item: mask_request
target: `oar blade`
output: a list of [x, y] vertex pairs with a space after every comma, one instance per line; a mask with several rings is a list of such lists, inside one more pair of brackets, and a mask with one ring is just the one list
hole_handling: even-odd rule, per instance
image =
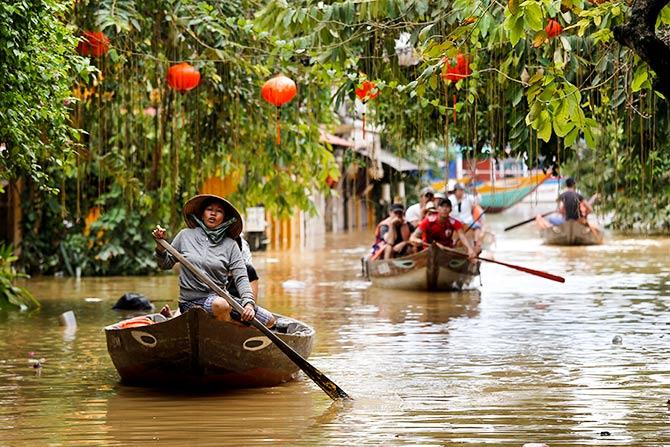
[[253, 319], [253, 325], [271, 339], [276, 346], [286, 355], [333, 400], [344, 399], [353, 399], [342, 389], [324, 374], [305, 359], [282, 340], [273, 332], [257, 320]]

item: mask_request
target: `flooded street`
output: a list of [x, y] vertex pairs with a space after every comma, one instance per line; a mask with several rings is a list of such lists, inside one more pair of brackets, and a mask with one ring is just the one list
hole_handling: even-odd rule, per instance
[[[303, 374], [298, 380], [278, 387], [213, 393], [188, 393], [175, 382], [170, 390], [150, 390], [122, 385], [107, 353], [103, 328], [122, 317], [110, 308], [125, 291], [146, 294], [158, 308], [168, 301], [175, 308], [178, 291], [176, 275], [122, 278], [34, 279], [26, 283], [44, 306], [35, 314], [0, 313], [0, 446], [180, 445], [203, 446], [240, 445], [491, 445], [520, 446], [531, 441], [555, 446], [670, 446], [670, 239], [625, 238], [608, 233], [602, 247], [546, 247], [531, 224], [503, 234], [502, 228], [527, 216], [519, 212], [487, 217], [498, 239], [491, 257], [564, 276], [564, 285], [497, 265], [482, 264], [481, 287], [462, 293], [412, 293], [371, 288], [360, 276], [360, 257], [368, 253], [372, 232], [328, 235], [323, 248], [307, 251], [253, 253], [261, 279], [261, 305], [277, 312], [301, 319], [316, 328], [317, 337], [310, 361], [355, 399], [352, 403], [334, 403]], [[80, 326], [69, 332], [58, 326], [58, 314], [73, 309]], [[40, 370], [32, 368], [29, 354], [45, 360]]]

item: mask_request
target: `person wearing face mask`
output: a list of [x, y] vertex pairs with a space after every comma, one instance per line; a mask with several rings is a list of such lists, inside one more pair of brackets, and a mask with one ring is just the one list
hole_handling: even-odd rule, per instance
[[[179, 298], [179, 309], [183, 313], [194, 307], [201, 307], [220, 321], [230, 321], [235, 318], [247, 322], [255, 317], [269, 328], [275, 324], [275, 317], [268, 311], [256, 305], [247, 274], [247, 269], [239, 247], [235, 239], [240, 235], [243, 226], [240, 214], [231, 203], [219, 196], [208, 194], [196, 195], [184, 205], [183, 215], [188, 228], [181, 230], [172, 242], [173, 247], [205, 274], [222, 289], [226, 289], [228, 280], [234, 281], [239, 297], [234, 297], [244, 309], [242, 315], [237, 315], [225, 299], [215, 294], [187, 268], [181, 268], [179, 276], [180, 293]], [[174, 266], [177, 260], [157, 243], [155, 257], [160, 268], [168, 270]], [[158, 225], [152, 232], [155, 239], [165, 239], [166, 231]]]

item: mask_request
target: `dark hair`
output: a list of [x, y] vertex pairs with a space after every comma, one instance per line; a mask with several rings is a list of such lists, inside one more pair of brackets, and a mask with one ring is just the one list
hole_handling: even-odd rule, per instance
[[567, 178], [565, 182], [567, 188], [572, 188], [574, 187], [576, 183], [574, 179], [572, 178]]
[[402, 204], [398, 203], [394, 203], [389, 206], [389, 213], [395, 213], [397, 212], [404, 213], [404, 207]]
[[438, 207], [444, 206], [448, 206], [451, 210], [452, 207], [452, 204], [449, 198], [441, 198], [438, 203]]

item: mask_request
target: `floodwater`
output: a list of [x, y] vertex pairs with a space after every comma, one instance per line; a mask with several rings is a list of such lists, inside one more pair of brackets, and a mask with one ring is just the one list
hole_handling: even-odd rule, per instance
[[[471, 445], [521, 446], [525, 443], [545, 443], [551, 446], [670, 446], [670, 263], [670, 239], [626, 238], [610, 234], [602, 247], [543, 247], [532, 224], [504, 234], [502, 228], [528, 215], [518, 211], [488, 218], [489, 225], [497, 232], [496, 259], [566, 276], [564, 285], [492, 264], [482, 265], [482, 279], [476, 290], [460, 293], [412, 293], [375, 289], [359, 277], [360, 257], [367, 252], [370, 232], [327, 236], [324, 247], [308, 251], [254, 253], [261, 280], [261, 303], [272, 310], [299, 318], [315, 327], [318, 335], [310, 361], [356, 399], [348, 404], [334, 403], [304, 375], [289, 384], [272, 388], [204, 393], [185, 392], [178, 382], [165, 391], [122, 386], [107, 353], [102, 327], [121, 318], [111, 307], [118, 297], [129, 290], [147, 295], [155, 304], [174, 303], [178, 285], [174, 276], [69, 279], [45, 278], [31, 279], [27, 284], [44, 305], [38, 313], [0, 313], [0, 446], [94, 446], [161, 445], [165, 446], [280, 445], [336, 446], [349, 445], [420, 446]], [[58, 327], [57, 315], [73, 309], [79, 324], [75, 332]], [[43, 358], [42, 367], [35, 370], [30, 361]]]

